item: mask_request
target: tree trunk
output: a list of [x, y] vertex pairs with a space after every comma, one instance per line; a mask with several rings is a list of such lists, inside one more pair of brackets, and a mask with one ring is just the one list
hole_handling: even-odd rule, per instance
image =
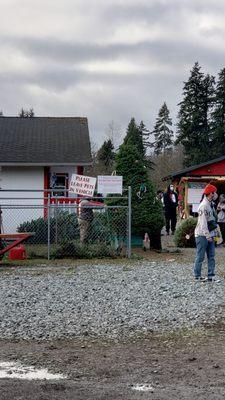
[[151, 249], [156, 250], [162, 250], [161, 237], [161, 231], [160, 231], [157, 233], [151, 234], [149, 235], [150, 239], [150, 245]]

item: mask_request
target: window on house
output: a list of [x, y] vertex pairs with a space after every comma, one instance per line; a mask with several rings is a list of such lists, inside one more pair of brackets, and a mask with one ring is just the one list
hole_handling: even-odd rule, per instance
[[53, 191], [52, 194], [53, 197], [68, 197], [68, 192], [66, 191], [68, 188], [68, 174], [66, 173], [54, 173], [56, 174], [52, 174], [51, 178], [51, 182], [50, 182], [52, 190], [53, 189], [57, 189], [57, 191]]

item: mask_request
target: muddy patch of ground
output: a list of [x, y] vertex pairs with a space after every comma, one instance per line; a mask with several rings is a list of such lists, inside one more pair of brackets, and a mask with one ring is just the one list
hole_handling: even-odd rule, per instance
[[196, 399], [221, 400], [225, 398], [225, 326], [221, 323], [213, 328], [208, 327], [200, 331], [190, 331], [165, 336], [157, 335], [152, 335], [121, 342], [92, 341], [88, 340], [79, 341], [25, 342], [0, 341], [0, 361], [19, 361], [24, 365], [32, 365], [38, 368], [47, 368], [50, 372], [64, 374], [67, 379], [55, 380], [34, 380], [0, 379], [0, 386], [1, 400], [49, 399], [80, 400], [94, 400], [101, 399], [114, 400], [121, 399], [128, 400], [148, 399], [161, 400]]

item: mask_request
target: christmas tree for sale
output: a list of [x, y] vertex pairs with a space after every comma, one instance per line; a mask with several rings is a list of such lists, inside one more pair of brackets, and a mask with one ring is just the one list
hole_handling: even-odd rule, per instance
[[140, 146], [136, 146], [130, 141], [125, 141], [120, 147], [119, 151], [116, 157], [116, 169], [117, 175], [122, 175], [124, 188], [126, 189], [131, 185], [132, 193], [132, 234], [143, 236], [147, 232], [150, 238], [151, 246], [156, 249], [161, 249], [161, 239], [160, 235], [164, 222], [162, 203], [156, 199], [155, 189], [148, 176], [143, 154], [140, 150]]

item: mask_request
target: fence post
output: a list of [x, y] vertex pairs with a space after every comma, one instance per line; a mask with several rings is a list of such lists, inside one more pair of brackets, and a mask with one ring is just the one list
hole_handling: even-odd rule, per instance
[[[0, 235], [2, 232], [2, 211], [0, 206]], [[0, 237], [0, 249], [4, 248], [3, 247], [2, 240]]]
[[47, 240], [48, 242], [48, 260], [50, 260], [50, 232], [51, 234], [50, 229], [51, 229], [50, 222], [50, 195], [48, 192], [48, 199], [47, 208], [48, 224]]
[[131, 195], [132, 193], [130, 185], [128, 188], [128, 240], [127, 257], [130, 258], [131, 258]]
[[56, 198], [55, 206], [55, 210], [54, 214], [55, 218], [55, 244], [58, 244], [58, 199]]

